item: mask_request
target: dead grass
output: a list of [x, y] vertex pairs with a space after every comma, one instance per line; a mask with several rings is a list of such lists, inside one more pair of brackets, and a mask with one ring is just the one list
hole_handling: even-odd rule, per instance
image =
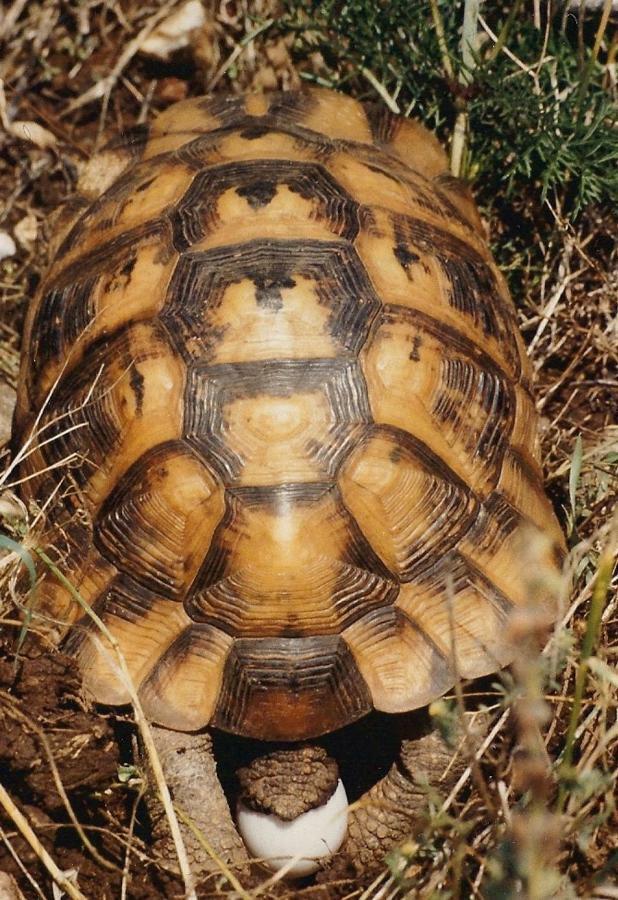
[[[482, 783], [471, 784], [469, 774], [452, 796], [433, 798], [424, 828], [389, 860], [389, 867], [369, 885], [345, 883], [307, 889], [308, 896], [377, 899], [399, 896], [508, 898], [616, 897], [618, 847], [615, 799], [618, 681], [616, 677], [618, 623], [617, 582], [612, 570], [617, 541], [616, 506], [618, 466], [618, 287], [615, 221], [605, 209], [590, 209], [574, 226], [554, 207], [555, 232], [542, 248], [542, 268], [514, 254], [520, 321], [536, 370], [538, 403], [543, 419], [542, 441], [549, 489], [569, 535], [571, 588], [561, 587], [564, 614], [542, 656], [537, 656], [540, 624], [531, 612], [517, 623], [523, 653], [516, 668], [487, 693], [494, 705], [491, 739], [476, 750]], [[278, 5], [270, 1], [204, 3], [206, 22], [192, 46], [165, 63], [144, 57], [139, 47], [167, 13], [183, 5], [179, 0], [151, 3], [45, 0], [28, 4], [13, 0], [0, 20], [0, 78], [5, 88], [0, 135], [0, 228], [16, 237], [18, 253], [0, 265], [0, 381], [9, 400], [18, 372], [19, 337], [26, 305], [45, 266], [49, 213], [72, 190], [78, 169], [109, 132], [144, 121], [171, 102], [210, 90], [289, 87], [300, 83], [293, 61], [293, 36], [277, 28]], [[90, 897], [177, 897], [178, 882], [159, 868], [134, 833], [135, 775], [102, 783], [77, 809], [100, 853], [110, 850], [100, 831], [111, 830], [130, 851], [113, 893], [106, 893], [107, 874], [85, 850], [79, 875], [52, 869], [80, 858], [55, 843], [59, 804], [51, 818], [26, 797], [21, 784], [4, 783], [0, 866], [15, 875], [27, 897], [50, 896], [50, 877], [71, 896], [81, 897], [79, 884], [87, 883]], [[4, 534], [26, 548], [37, 511], [25, 509], [5, 486], [0, 502]], [[19, 555], [7, 544], [0, 562], [3, 591], [0, 614], [6, 635], [18, 634], [20, 625], [12, 600]], [[12, 722], [10, 686], [5, 679], [0, 690], [0, 717]], [[198, 896], [234, 895], [228, 880], [214, 880]], [[251, 888], [250, 895], [273, 896], [286, 892], [274, 885]], [[30, 843], [40, 840], [39, 866], [19, 838], [19, 832]], [[503, 220], [490, 222], [498, 240], [507, 233]], [[36, 727], [54, 729], [45, 712]], [[100, 803], [106, 791], [122, 802]]]

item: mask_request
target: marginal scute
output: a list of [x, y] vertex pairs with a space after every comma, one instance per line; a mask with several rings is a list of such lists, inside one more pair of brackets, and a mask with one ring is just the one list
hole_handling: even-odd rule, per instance
[[429, 637], [459, 675], [465, 678], [479, 677], [500, 668], [507, 661], [510, 648], [504, 645], [504, 634], [512, 604], [478, 569], [456, 551], [452, 551], [417, 573], [414, 579], [402, 586], [396, 605]]
[[94, 621], [85, 614], [67, 638], [63, 649], [77, 657], [83, 670], [85, 685], [100, 703], [123, 704], [129, 702], [130, 695], [126, 680], [120, 668], [117, 651], [122, 655], [131, 680], [135, 687], [156, 664], [165, 648], [189, 623], [180, 604], [159, 597], [127, 576], [119, 574], [107, 587], [93, 604], [94, 611], [114, 637], [118, 651]]
[[189, 618], [179, 612], [177, 614], [186, 627], [175, 633], [173, 642], [162, 648], [158, 659], [140, 685], [139, 695], [146, 715], [157, 724], [180, 731], [197, 731], [211, 722], [222, 683], [224, 666], [233, 646], [233, 638], [218, 629], [207, 625], [193, 624]]
[[[493, 264], [469, 190], [450, 176], [444, 152], [422, 126], [326, 90], [200, 98], [172, 106], [151, 123], [111, 142], [66, 210], [54, 259], [27, 316], [14, 440], [31, 441], [19, 473], [23, 498], [50, 506], [48, 538], [55, 540], [65, 575], [117, 640], [148, 717], [170, 729], [195, 730], [210, 725], [262, 740], [303, 740], [341, 727], [375, 708], [396, 713], [428, 703], [461, 677], [477, 677], [508, 663], [515, 651], [504, 642], [510, 610], [530, 601], [521, 573], [520, 534], [545, 532], [558, 558], [565, 544], [542, 485], [530, 372], [506, 283]], [[112, 646], [63, 585], [49, 576], [39, 586], [39, 611], [66, 633], [65, 646], [81, 663], [88, 687], [99, 701], [123, 704], [130, 694], [118, 675]]]
[[367, 682], [375, 708], [385, 712], [398, 713], [426, 705], [434, 698], [442, 694], [453, 682], [453, 672], [448, 659], [419, 626], [399, 607], [386, 607], [366, 615], [343, 632], [343, 637]]

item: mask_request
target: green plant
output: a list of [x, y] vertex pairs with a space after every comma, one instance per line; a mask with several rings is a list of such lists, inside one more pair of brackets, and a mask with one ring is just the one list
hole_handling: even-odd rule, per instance
[[298, 55], [313, 59], [313, 71], [304, 71], [304, 77], [370, 98], [379, 93], [392, 110], [417, 117], [449, 139], [463, 110], [466, 116], [466, 149], [456, 173], [478, 181], [481, 196], [491, 197], [497, 188], [506, 196], [536, 195], [540, 201], [558, 196], [563, 212], [579, 213], [589, 203], [610, 201], [618, 197], [618, 143], [616, 139], [617, 109], [607, 83], [605, 60], [610, 52], [606, 21], [600, 22], [588, 44], [581, 48], [558, 12], [544, 22], [535, 21], [528, 4], [499, 2], [480, 6], [479, 20], [476, 0], [430, 0], [395, 0], [379, 3], [368, 0], [324, 0], [286, 0], [287, 24], [296, 31]]

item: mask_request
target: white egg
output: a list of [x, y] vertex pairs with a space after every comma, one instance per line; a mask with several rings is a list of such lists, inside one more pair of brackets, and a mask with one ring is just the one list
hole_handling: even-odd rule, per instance
[[315, 872], [319, 867], [319, 861], [335, 853], [343, 842], [347, 831], [348, 801], [343, 783], [339, 780], [335, 791], [326, 804], [302, 814], [292, 821], [285, 821], [276, 816], [254, 811], [239, 802], [237, 810], [237, 820], [239, 831], [251, 855], [263, 861], [275, 871], [286, 865], [287, 874], [293, 877], [301, 877]]

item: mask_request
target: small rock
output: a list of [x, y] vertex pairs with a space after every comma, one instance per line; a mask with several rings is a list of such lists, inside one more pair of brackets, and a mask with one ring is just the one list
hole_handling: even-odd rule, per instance
[[53, 133], [36, 122], [32, 121], [13, 121], [10, 125], [10, 131], [14, 137], [33, 144], [41, 149], [48, 149], [57, 145], [57, 139]]
[[161, 22], [142, 43], [139, 51], [144, 54], [155, 57], [164, 61], [168, 60], [172, 53], [189, 45], [194, 31], [202, 28], [206, 21], [206, 13], [200, 0], [190, 0]]
[[25, 216], [14, 228], [14, 234], [17, 240], [26, 250], [30, 249], [32, 245], [36, 240], [38, 232], [38, 225], [36, 217], [31, 213]]
[[14, 239], [6, 232], [0, 230], [0, 261], [11, 256], [15, 255], [17, 249]]

